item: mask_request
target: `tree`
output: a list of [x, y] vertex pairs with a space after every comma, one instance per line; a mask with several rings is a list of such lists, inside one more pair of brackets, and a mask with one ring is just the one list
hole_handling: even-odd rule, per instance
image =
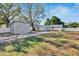
[[65, 23], [60, 20], [62, 19], [60, 19], [56, 16], [52, 16], [52, 18], [51, 19], [47, 18], [45, 24], [46, 25], [56, 25], [60, 24], [64, 25]]
[[56, 16], [52, 16], [51, 20], [51, 24], [56, 25], [57, 24], [61, 24], [61, 19], [60, 19]]
[[18, 16], [18, 15], [20, 12], [19, 4], [15, 4], [7, 3], [0, 3], [0, 19], [4, 20], [7, 28], [8, 26], [9, 28], [10, 19], [11, 21], [14, 17]]
[[75, 22], [72, 22], [68, 24], [69, 27], [76, 28], [74, 27], [79, 27], [79, 23]]
[[60, 21], [62, 20], [60, 19], [56, 16], [52, 16], [52, 18], [51, 19], [47, 18], [45, 24], [46, 25], [54, 25], [63, 24], [64, 26], [64, 22]]
[[44, 17], [44, 9], [43, 4], [34, 4], [30, 3], [28, 4], [24, 4], [20, 5], [25, 7], [22, 8], [22, 14], [25, 19], [26, 17], [26, 21], [29, 23], [30, 23], [31, 26], [33, 31], [35, 31], [35, 25], [39, 22], [38, 18], [39, 19]]
[[50, 25], [51, 23], [49, 18], [47, 18], [45, 24], [46, 25]]
[[60, 24], [64, 26], [62, 27], [66, 27], [64, 28], [68, 27], [66, 23], [62, 21], [61, 22], [61, 18], [60, 20], [57, 16], [52, 16], [52, 18], [51, 19], [47, 18], [45, 24], [43, 25], [59, 25]]

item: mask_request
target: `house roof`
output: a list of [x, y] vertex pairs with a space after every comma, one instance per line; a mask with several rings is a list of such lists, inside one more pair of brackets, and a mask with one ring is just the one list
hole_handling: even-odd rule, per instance
[[12, 21], [10, 24], [10, 25], [16, 22], [22, 23], [26, 23], [27, 22], [16, 21]]

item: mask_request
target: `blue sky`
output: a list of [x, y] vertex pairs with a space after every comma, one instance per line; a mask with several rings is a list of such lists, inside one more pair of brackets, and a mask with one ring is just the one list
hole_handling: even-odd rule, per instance
[[63, 21], [67, 23], [70, 22], [79, 22], [79, 4], [73, 3], [47, 3], [49, 4], [45, 4], [45, 12], [46, 16], [45, 19], [43, 19], [42, 20], [41, 24], [45, 24], [43, 23], [47, 20], [44, 20], [47, 18], [51, 18], [53, 16], [57, 16], [58, 17]]

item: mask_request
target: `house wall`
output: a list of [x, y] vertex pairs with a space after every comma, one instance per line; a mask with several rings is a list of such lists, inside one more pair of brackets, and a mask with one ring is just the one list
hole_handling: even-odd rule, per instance
[[45, 26], [39, 26], [39, 30], [42, 31], [43, 31], [47, 30]]
[[30, 25], [25, 23], [19, 22], [15, 22], [13, 23], [12, 23], [10, 27], [11, 29], [11, 33], [16, 34], [28, 34], [29, 31], [30, 33], [31, 29]]
[[40, 25], [39, 28], [40, 31], [52, 30], [57, 30], [62, 31], [60, 30], [64, 27], [61, 25], [45, 25], [47, 26], [43, 25]]

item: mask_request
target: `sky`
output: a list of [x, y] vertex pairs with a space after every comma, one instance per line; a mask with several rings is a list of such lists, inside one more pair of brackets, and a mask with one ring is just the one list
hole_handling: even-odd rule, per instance
[[77, 3], [47, 3], [43, 6], [45, 6], [45, 12], [46, 16], [45, 19], [42, 19], [41, 24], [42, 26], [46, 20], [46, 18], [51, 18], [52, 16], [56, 16], [62, 20], [63, 21], [67, 23], [72, 22], [79, 22], [79, 4]]

